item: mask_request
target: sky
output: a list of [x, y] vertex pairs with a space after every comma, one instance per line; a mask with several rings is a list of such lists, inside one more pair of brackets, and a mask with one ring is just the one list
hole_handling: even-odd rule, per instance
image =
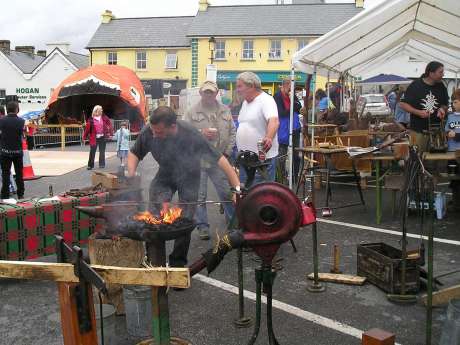
[[[68, 0], [15, 0], [8, 4], [8, 11], [0, 11], [0, 40], [6, 39], [11, 41], [11, 47], [22, 45], [31, 45], [38, 49], [46, 49], [46, 43], [67, 42], [71, 44], [71, 51], [82, 53], [87, 53], [85, 47], [100, 24], [101, 19], [100, 15], [107, 9], [111, 10], [116, 17], [140, 17], [173, 16], [195, 15], [198, 8], [198, 0]], [[213, 5], [256, 4], [275, 3], [275, 0], [208, 0]], [[375, 6], [385, 0], [365, 0], [365, 7]], [[350, 2], [350, 0], [327, 0], [327, 2]]]

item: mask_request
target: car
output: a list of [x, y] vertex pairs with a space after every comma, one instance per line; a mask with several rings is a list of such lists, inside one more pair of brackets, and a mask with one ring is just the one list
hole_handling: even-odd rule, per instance
[[358, 117], [386, 117], [391, 115], [391, 110], [389, 106], [388, 102], [384, 94], [365, 94], [358, 97], [357, 107]]

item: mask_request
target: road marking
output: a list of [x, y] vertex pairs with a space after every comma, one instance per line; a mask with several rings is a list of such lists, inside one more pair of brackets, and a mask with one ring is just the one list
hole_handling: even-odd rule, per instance
[[[273, 307], [280, 310], [305, 320], [336, 331], [360, 339], [362, 338], [363, 331], [335, 320], [330, 319], [304, 310], [280, 301], [273, 299]], [[231, 293], [238, 295], [238, 287], [234, 286], [212, 278], [197, 274], [193, 278], [207, 284]], [[256, 298], [256, 293], [244, 289], [244, 297], [255, 302]], [[262, 296], [262, 303], [266, 305], [266, 296]], [[395, 345], [401, 345], [400, 343]]]
[[[402, 233], [398, 231], [384, 229], [356, 224], [337, 221], [330, 220], [321, 218], [317, 218], [317, 221], [320, 222], [336, 225], [346, 226], [347, 227], [365, 230], [383, 233], [392, 235], [401, 236]], [[460, 246], [460, 241], [438, 238], [434, 237], [434, 242], [449, 244], [453, 245]], [[412, 233], [407, 233], [407, 237], [419, 239], [421, 235]], [[428, 236], [422, 236], [423, 240], [428, 240]]]

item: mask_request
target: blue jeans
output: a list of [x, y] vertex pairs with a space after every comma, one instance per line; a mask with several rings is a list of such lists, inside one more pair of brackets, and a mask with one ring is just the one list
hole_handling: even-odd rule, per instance
[[[227, 178], [223, 171], [216, 165], [209, 168], [204, 168], [201, 170], [200, 187], [198, 201], [206, 201], [207, 199], [208, 178], [211, 180], [215, 188], [220, 201], [231, 201], [222, 203], [223, 206], [227, 223], [229, 223], [235, 212], [233, 203], [231, 203], [232, 199], [232, 195], [229, 183]], [[195, 216], [199, 229], [209, 229], [209, 227], [206, 204], [197, 205]]]
[[[257, 170], [255, 176], [254, 181], [251, 186], [264, 182], [270, 182], [275, 181], [276, 164], [277, 158], [275, 157], [270, 159], [266, 160], [267, 163], [271, 163], [267, 166], [267, 171], [268, 179], [266, 179], [262, 176], [260, 175], [259, 170]], [[240, 181], [243, 185], [244, 184], [246, 183], [247, 177], [245, 169], [241, 166], [239, 169], [239, 175]]]

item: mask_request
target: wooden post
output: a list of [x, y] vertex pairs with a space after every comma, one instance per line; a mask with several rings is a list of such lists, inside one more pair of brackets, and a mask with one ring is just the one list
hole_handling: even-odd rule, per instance
[[394, 345], [395, 343], [395, 335], [393, 334], [380, 329], [375, 328], [365, 332], [362, 336], [362, 345]]
[[64, 125], [61, 125], [61, 150], [64, 151], [65, 149], [65, 148], [66, 138], [65, 140], [66, 129]]
[[[59, 299], [61, 315], [61, 324], [64, 343], [66, 345], [93, 345], [98, 344], [96, 322], [95, 320], [94, 303], [88, 303], [88, 305], [91, 317], [91, 330], [85, 333], [81, 333], [79, 327], [79, 323], [77, 311], [77, 300], [75, 294], [75, 290], [78, 284], [72, 283], [59, 282], [58, 284]], [[90, 284], [86, 284], [87, 286], [88, 296], [87, 301], [93, 301], [92, 289]]]

